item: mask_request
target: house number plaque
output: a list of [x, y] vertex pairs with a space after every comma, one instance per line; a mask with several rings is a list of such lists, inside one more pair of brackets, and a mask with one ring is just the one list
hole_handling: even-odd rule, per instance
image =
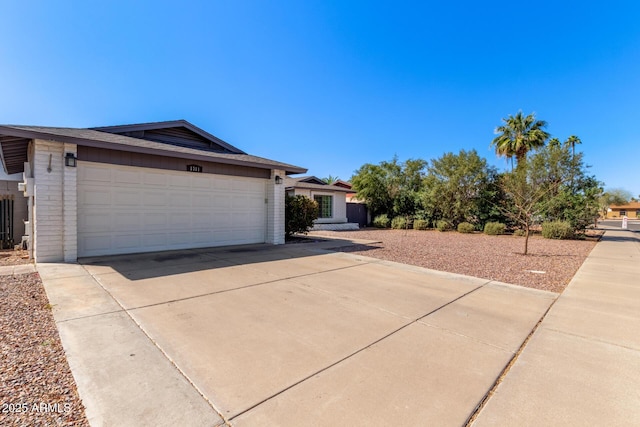
[[202, 172], [202, 167], [201, 165], [191, 164], [189, 165], [187, 165], [187, 171], [192, 172]]

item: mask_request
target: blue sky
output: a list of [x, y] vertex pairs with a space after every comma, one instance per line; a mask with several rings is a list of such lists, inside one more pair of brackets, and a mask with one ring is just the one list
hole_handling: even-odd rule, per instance
[[314, 1], [120, 1], [0, 1], [0, 123], [84, 127], [168, 120], [183, 118], [248, 152], [308, 168], [311, 175], [348, 177], [363, 164], [390, 160], [396, 153], [400, 159], [441, 157], [442, 153], [473, 149], [502, 170], [508, 165], [488, 147], [502, 118], [521, 110], [549, 122], [548, 132], [563, 140], [573, 133], [583, 140], [581, 147], [593, 174], [609, 187], [621, 187], [640, 196], [640, 1], [440, 2]]

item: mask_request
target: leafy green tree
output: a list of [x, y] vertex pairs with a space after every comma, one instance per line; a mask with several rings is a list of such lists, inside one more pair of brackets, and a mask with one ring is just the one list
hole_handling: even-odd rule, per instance
[[581, 232], [590, 224], [594, 222], [598, 215], [598, 198], [601, 191], [600, 187], [601, 183], [587, 173], [587, 168], [582, 162], [583, 153], [575, 153], [570, 144], [559, 145], [550, 144], [535, 153], [530, 160], [532, 178], [536, 183], [549, 189], [540, 213], [545, 221], [568, 221], [575, 232]]
[[367, 163], [357, 170], [351, 180], [354, 189], [357, 193], [357, 197], [365, 201], [371, 211], [373, 217], [382, 214], [387, 214], [391, 216], [413, 216], [418, 206], [418, 195], [424, 175], [425, 161], [420, 159], [411, 159], [401, 164], [395, 156], [391, 161], [384, 161], [377, 165]]
[[493, 208], [486, 201], [496, 195], [498, 191], [495, 185], [492, 187], [496, 173], [495, 169], [488, 166], [486, 160], [480, 157], [475, 150], [468, 151], [462, 150], [457, 154], [447, 153], [440, 158], [430, 162], [424, 184], [424, 189], [422, 195], [424, 211], [430, 220], [435, 221], [444, 219], [452, 222], [454, 226], [462, 222], [468, 222], [481, 225], [488, 220], [493, 219], [490, 212]]
[[295, 196], [285, 196], [285, 233], [287, 237], [289, 237], [296, 233], [307, 234], [314, 224], [314, 222], [318, 217], [318, 204], [313, 200], [305, 196], [299, 195]]
[[506, 118], [502, 118], [503, 124], [497, 127], [494, 132], [497, 136], [492, 141], [491, 145], [495, 148], [496, 154], [512, 160], [515, 156], [518, 165], [524, 159], [529, 151], [543, 146], [549, 137], [549, 133], [543, 130], [547, 125], [546, 121], [536, 120], [534, 113], [524, 116], [521, 110], [514, 116], [510, 115]]

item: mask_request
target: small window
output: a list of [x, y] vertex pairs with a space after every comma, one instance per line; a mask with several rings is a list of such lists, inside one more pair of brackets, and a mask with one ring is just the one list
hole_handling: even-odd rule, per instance
[[319, 218], [332, 218], [332, 201], [333, 197], [325, 195], [314, 195], [314, 200], [318, 203], [319, 211]]
[[622, 216], [626, 216], [626, 210], [621, 210], [620, 213], [621, 218]]
[[640, 218], [640, 210], [636, 210], [636, 217], [639, 218]]

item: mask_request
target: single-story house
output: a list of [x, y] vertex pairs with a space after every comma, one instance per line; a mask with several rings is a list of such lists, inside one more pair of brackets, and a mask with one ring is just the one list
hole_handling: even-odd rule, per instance
[[81, 257], [256, 243], [284, 244], [284, 179], [286, 175], [304, 173], [305, 168], [250, 155], [184, 120], [173, 121], [93, 128], [66, 128], [31, 126], [0, 125], [0, 152], [3, 168], [7, 174], [23, 173], [23, 182], [18, 185], [28, 199], [28, 219], [25, 232], [29, 237], [29, 249], [36, 262], [72, 262]]
[[365, 202], [357, 198], [357, 192], [352, 189], [352, 183], [338, 179], [332, 184], [350, 190], [350, 192], [346, 194], [346, 209], [348, 222], [353, 223], [357, 223], [360, 227], [364, 227], [371, 223], [371, 217]]
[[291, 196], [302, 195], [314, 200], [318, 203], [319, 209], [319, 217], [314, 223], [313, 230], [348, 230], [359, 229], [358, 224], [348, 222], [347, 216], [346, 199], [346, 194], [353, 190], [338, 186], [329, 184], [314, 176], [303, 176], [301, 177], [285, 177], [285, 184], [287, 195]]
[[624, 205], [611, 205], [608, 210], [606, 217], [608, 219], [622, 218], [626, 216], [630, 219], [640, 219], [640, 202], [631, 202]]

